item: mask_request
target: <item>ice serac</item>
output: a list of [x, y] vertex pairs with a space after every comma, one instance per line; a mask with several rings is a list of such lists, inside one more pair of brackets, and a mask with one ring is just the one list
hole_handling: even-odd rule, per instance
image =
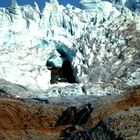
[[84, 10], [88, 13], [93, 16], [96, 12], [96, 15], [98, 15], [98, 19], [99, 17], [101, 21], [101, 18], [106, 20], [107, 19], [109, 18], [111, 12], [115, 13], [114, 14], [114, 16], [118, 16], [120, 14], [116, 8], [112, 5], [113, 4], [107, 1], [97, 0], [81, 0], [80, 3], [80, 8]]
[[80, 8], [83, 9], [92, 9], [93, 6], [102, 1], [100, 0], [80, 0]]
[[[125, 4], [119, 3], [114, 3], [117, 1], [87, 0], [81, 0], [81, 9], [75, 7], [69, 4], [65, 7], [59, 4], [57, 0], [51, 0], [50, 3], [46, 2], [42, 13], [35, 2], [33, 6], [28, 5], [20, 6], [14, 1], [10, 7], [6, 8], [0, 8], [0, 65], [1, 63], [0, 72], [0, 78], [26, 87], [32, 90], [46, 93], [43, 97], [50, 96], [57, 96], [62, 97], [70, 95], [70, 96], [85, 95], [104, 95], [117, 94], [134, 86], [140, 85], [140, 70], [139, 66], [140, 62], [139, 53], [140, 20], [140, 15], [138, 9], [133, 10], [127, 6], [128, 0], [122, 2]], [[140, 4], [137, 0], [136, 5]]]
[[128, 8], [132, 11], [134, 11], [140, 8], [140, 1], [138, 0], [80, 0], [80, 7], [83, 9], [92, 9], [93, 8], [101, 2], [109, 2], [113, 4], [114, 5], [116, 5], [120, 7], [126, 6]]

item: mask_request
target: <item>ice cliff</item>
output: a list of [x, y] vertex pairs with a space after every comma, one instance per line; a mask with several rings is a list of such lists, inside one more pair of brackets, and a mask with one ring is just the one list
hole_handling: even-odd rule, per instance
[[61, 97], [69, 95], [103, 95], [118, 94], [132, 87], [140, 84], [140, 45], [139, 47], [140, 39], [140, 24], [139, 1], [134, 0], [133, 4], [130, 0], [119, 1], [111, 0], [106, 1], [104, 0], [80, 0], [80, 8], [77, 8], [68, 4], [66, 7], [59, 5], [58, 0], [50, 0], [50, 3], [46, 2], [43, 10], [41, 12], [36, 2], [33, 6], [28, 5], [20, 6], [14, 0], [9, 8], [0, 8], [0, 78], [25, 87], [43, 94], [40, 94], [42, 98], [48, 97], [61, 96]]

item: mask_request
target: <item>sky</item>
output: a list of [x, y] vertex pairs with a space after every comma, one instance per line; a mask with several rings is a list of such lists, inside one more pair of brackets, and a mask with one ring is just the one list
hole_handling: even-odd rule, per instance
[[[49, 0], [20, 0], [16, 0], [19, 5], [29, 4], [33, 5], [34, 1], [37, 2], [41, 10], [42, 10], [42, 9], [44, 5], [45, 1], [48, 1], [49, 3]], [[59, 4], [64, 5], [68, 4], [69, 2], [72, 6], [73, 5], [77, 7], [79, 7], [79, 0], [58, 0]], [[0, 7], [6, 7], [10, 6], [11, 2], [11, 0], [0, 0]]]

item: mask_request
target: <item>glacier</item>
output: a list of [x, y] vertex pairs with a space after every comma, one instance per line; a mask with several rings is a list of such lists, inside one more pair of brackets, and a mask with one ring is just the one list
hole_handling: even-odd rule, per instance
[[[36, 91], [37, 97], [43, 98], [50, 97], [76, 96], [83, 95], [96, 95], [98, 96], [114, 94], [119, 94], [132, 87], [140, 85], [140, 49], [139, 45], [140, 27], [140, 17], [139, 6], [140, 2], [138, 0], [133, 2], [129, 0], [120, 1], [110, 0], [80, 0], [80, 9], [69, 4], [65, 6], [59, 4], [58, 0], [50, 0], [50, 3], [46, 2], [43, 10], [41, 12], [36, 2], [33, 6], [29, 5], [20, 6], [16, 1], [13, 1], [10, 7], [6, 8], [0, 8], [0, 78], [15, 84], [21, 85], [33, 91]], [[18, 96], [25, 99], [25, 95], [21, 94]], [[27, 97], [34, 96], [32, 95], [26, 95]]]

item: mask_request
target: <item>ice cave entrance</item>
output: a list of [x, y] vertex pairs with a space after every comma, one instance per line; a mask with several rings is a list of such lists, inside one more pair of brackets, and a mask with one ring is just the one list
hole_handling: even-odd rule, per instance
[[[53, 84], [60, 82], [76, 83], [76, 79], [73, 73], [73, 71], [70, 60], [68, 58], [66, 53], [61, 50], [57, 50], [60, 55], [61, 59], [63, 60], [62, 67], [52, 67], [48, 69], [51, 70], [51, 79], [50, 83]], [[48, 65], [47, 63], [46, 65]]]

